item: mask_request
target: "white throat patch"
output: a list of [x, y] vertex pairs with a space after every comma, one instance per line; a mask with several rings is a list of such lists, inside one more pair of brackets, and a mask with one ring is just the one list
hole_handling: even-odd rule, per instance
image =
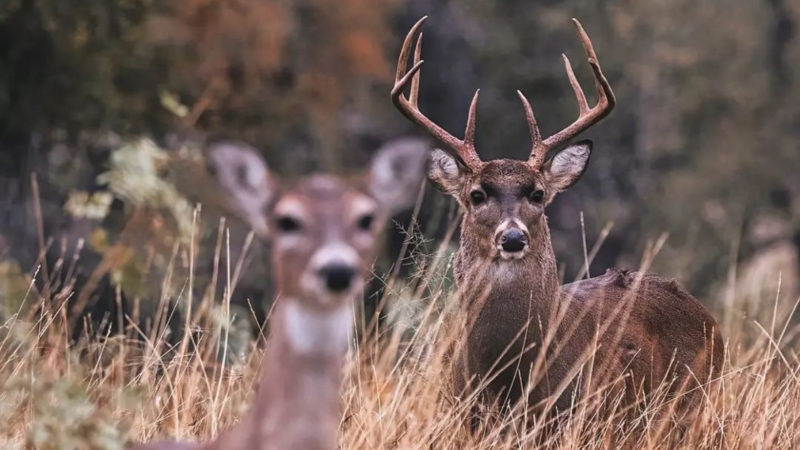
[[345, 302], [338, 308], [327, 311], [321, 311], [309, 308], [294, 299], [283, 299], [286, 303], [285, 318], [285, 325], [288, 339], [291, 346], [294, 350], [302, 354], [315, 353], [324, 353], [345, 352], [348, 347], [353, 325], [353, 310], [351, 302]]

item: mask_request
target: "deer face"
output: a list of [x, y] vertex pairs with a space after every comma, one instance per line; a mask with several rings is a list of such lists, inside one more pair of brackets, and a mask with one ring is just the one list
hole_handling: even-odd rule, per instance
[[272, 258], [282, 295], [294, 298], [313, 299], [321, 306], [338, 304], [339, 299], [349, 298], [362, 287], [362, 281], [372, 261], [378, 231], [384, 222], [385, 214], [375, 198], [367, 192], [350, 185], [343, 180], [326, 176], [316, 175], [302, 181], [296, 186], [279, 196], [273, 208], [267, 213], [271, 227]]
[[560, 151], [538, 168], [525, 161], [505, 159], [486, 161], [471, 169], [450, 154], [438, 149], [434, 152], [428, 174], [430, 180], [442, 191], [456, 198], [465, 211], [462, 233], [466, 236], [481, 236], [482, 255], [508, 260], [520, 259], [526, 256], [531, 246], [537, 242], [543, 221], [545, 206], [551, 202], [555, 195], [573, 185], [580, 177], [586, 168], [591, 151], [591, 141], [581, 141]]
[[374, 257], [380, 231], [391, 214], [412, 204], [421, 184], [428, 153], [427, 148], [418, 141], [398, 143], [379, 152], [368, 174], [348, 179], [316, 174], [292, 184], [283, 184], [276, 181], [254, 149], [238, 144], [219, 144], [210, 149], [209, 158], [223, 189], [231, 200], [231, 208], [248, 222], [258, 234], [270, 241], [275, 280], [280, 295], [319, 310], [335, 308], [350, 300], [361, 290]]
[[[464, 139], [456, 138], [423, 114], [418, 107], [420, 80], [419, 71], [422, 65], [420, 28], [427, 17], [423, 17], [409, 31], [401, 49], [391, 98], [396, 107], [411, 121], [424, 129], [442, 145], [442, 150], [434, 151], [429, 177], [440, 189], [455, 197], [465, 209], [461, 239], [466, 239], [484, 256], [506, 259], [522, 259], [541, 234], [546, 234], [546, 224], [542, 219], [545, 205], [551, 201], [556, 193], [568, 188], [578, 180], [587, 165], [592, 146], [590, 141], [582, 141], [568, 146], [570, 140], [609, 114], [615, 103], [614, 94], [601, 69], [590, 39], [578, 21], [573, 19], [594, 75], [598, 98], [597, 104], [590, 106], [566, 56], [563, 56], [567, 76], [578, 104], [579, 116], [574, 122], [558, 132], [546, 138], [541, 135], [531, 105], [521, 91], [517, 92], [524, 108], [532, 143], [528, 161], [500, 160], [482, 161], [477, 152], [474, 142], [479, 91], [475, 93], [468, 112]], [[407, 71], [407, 61], [416, 35], [413, 56], [414, 65]], [[410, 94], [406, 96], [404, 92], [409, 87]]]

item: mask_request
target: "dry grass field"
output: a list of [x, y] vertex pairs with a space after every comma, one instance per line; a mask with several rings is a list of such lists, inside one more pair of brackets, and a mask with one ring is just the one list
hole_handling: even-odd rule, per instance
[[[358, 251], [340, 274], [368, 266], [367, 247], [378, 253], [364, 300], [356, 305], [341, 389], [340, 449], [800, 449], [800, 0], [458, 1], [410, 0], [0, 0], [0, 449], [117, 450], [164, 439], [206, 442], [247, 417], [260, 386], [286, 387], [260, 376], [270, 331], [274, 290], [322, 304], [303, 284], [335, 267], [316, 266], [311, 251], [341, 256], [350, 251], [319, 244], [333, 235]], [[654, 314], [608, 295], [608, 283], [582, 292], [604, 302], [565, 314], [581, 332], [570, 342], [592, 340], [583, 318], [606, 340], [571, 346], [566, 359], [550, 341], [525, 356], [540, 358], [530, 375], [551, 397], [536, 405], [486, 406], [481, 391], [453, 394], [461, 347], [469, 335], [474, 366], [484, 369], [527, 315], [547, 314], [560, 308], [531, 308], [528, 299], [555, 298], [556, 277], [565, 283], [601, 275], [613, 264], [625, 270], [615, 293], [631, 287], [635, 270], [650, 270], [685, 287], [716, 318], [725, 348], [713, 343], [714, 356], [725, 354], [720, 376], [688, 371], [698, 380], [661, 380], [658, 388], [620, 394], [621, 388], [654, 381], [675, 361], [704, 363], [708, 346], [694, 352], [690, 310], [662, 306], [689, 304], [672, 282]], [[297, 195], [302, 217], [278, 211], [279, 198], [294, 189], [305, 192], [301, 178], [320, 173], [333, 174], [375, 201], [371, 213], [344, 195]], [[471, 334], [463, 304], [481, 306], [480, 287], [495, 289], [485, 328]], [[414, 149], [432, 154], [427, 169], [381, 158]], [[267, 228], [303, 230], [290, 237], [303, 252], [281, 254], [281, 238]], [[481, 274], [486, 248], [517, 261]], [[414, 210], [395, 189], [423, 186]], [[524, 366], [503, 357], [504, 381]], [[604, 332], [608, 329], [630, 331], [627, 343]], [[297, 382], [304, 400], [324, 398]], [[454, 274], [475, 283], [459, 293]], [[308, 357], [298, 367], [319, 367], [321, 358]], [[248, 151], [217, 158], [219, 147]], [[613, 305], [608, 326], [598, 305]], [[461, 231], [465, 250], [453, 265]], [[303, 329], [323, 330], [318, 321], [304, 321]], [[389, 214], [394, 227], [376, 236]], [[626, 313], [640, 326], [622, 328]], [[623, 363], [639, 370], [613, 374]], [[582, 359], [563, 380], [573, 357]], [[518, 349], [536, 339], [519, 339]]]
[[[388, 278], [384, 298], [391, 313], [379, 339], [365, 339], [351, 351], [342, 392], [344, 407], [340, 441], [340, 448], [534, 448], [611, 448], [623, 443], [630, 448], [796, 448], [800, 441], [800, 365], [796, 348], [798, 330], [789, 319], [796, 305], [763, 297], [760, 317], [742, 317], [735, 293], [731, 291], [727, 309], [716, 304], [715, 314], [724, 328], [726, 360], [721, 379], [702, 389], [702, 406], [691, 412], [690, 420], [675, 412], [676, 399], [658, 395], [644, 399], [634, 412], [622, 409], [604, 386], [596, 386], [591, 395], [575, 400], [575, 408], [556, 417], [518, 408], [502, 416], [488, 413], [473, 433], [465, 425], [475, 403], [474, 397], [454, 398], [447, 389], [452, 368], [448, 356], [464, 332], [457, 324], [457, 295], [445, 275], [451, 249], [444, 245], [436, 255], [415, 256], [418, 271], [408, 280]], [[124, 324], [125, 334], [103, 336], [71, 342], [67, 332], [68, 317], [64, 306], [71, 293], [68, 284], [53, 287], [48, 297], [32, 288], [27, 294], [23, 309], [0, 327], [0, 448], [83, 449], [113, 449], [163, 436], [203, 441], [229, 426], [246, 410], [256, 385], [265, 336], [240, 355], [226, 355], [230, 333], [221, 323], [227, 323], [226, 296], [197, 300], [187, 322], [192, 333], [170, 341], [165, 318], [175, 311], [164, 301], [154, 325], [143, 331], [127, 317], [108, 318]], [[165, 273], [164, 297], [187, 298], [181, 293], [192, 291], [192, 277], [175, 284], [171, 273]], [[235, 262], [227, 263], [223, 255], [220, 266], [220, 282], [230, 287], [237, 271]], [[590, 375], [591, 361], [575, 376]], [[41, 269], [29, 278], [43, 277]], [[177, 292], [169, 291], [173, 285], [182, 286]], [[556, 422], [558, 432], [547, 432]], [[68, 262], [62, 272], [69, 274]]]

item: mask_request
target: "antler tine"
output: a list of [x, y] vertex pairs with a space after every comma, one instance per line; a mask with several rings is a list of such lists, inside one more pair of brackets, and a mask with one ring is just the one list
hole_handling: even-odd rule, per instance
[[584, 93], [575, 75], [568, 58], [564, 54], [563, 57], [566, 73], [579, 107], [579, 116], [573, 123], [557, 133], [545, 139], [539, 149], [534, 148], [529, 161], [535, 165], [540, 165], [544, 160], [544, 156], [549, 150], [560, 146], [608, 115], [615, 105], [616, 101], [612, 90], [603, 73], [589, 36], [577, 19], [572, 19], [574, 23], [593, 73], [598, 97], [598, 101], [593, 107], [589, 107]]
[[395, 84], [397, 84], [406, 73], [407, 62], [411, 41], [418, 30], [427, 18], [427, 16], [424, 16], [416, 22], [414, 26], [412, 26], [404, 40], [400, 53], [398, 57], [398, 61], [395, 79]]
[[477, 105], [479, 97], [480, 89], [477, 89], [474, 95], [469, 108], [467, 120], [465, 128], [465, 132], [464, 141], [465, 145], [469, 146], [474, 148], [474, 137], [476, 125], [476, 113]]
[[403, 95], [402, 91], [407, 85], [409, 80], [413, 78], [420, 70], [424, 60], [421, 60], [415, 64], [403, 77], [399, 79], [392, 90], [391, 94], [393, 98], [397, 95], [402, 101], [409, 102]]
[[[412, 80], [410, 93], [409, 100], [413, 106], [417, 107], [418, 103], [419, 90], [420, 82], [420, 75], [419, 70], [414, 76]], [[421, 60], [421, 46], [423, 35], [421, 31], [416, 42], [415, 50], [414, 55], [414, 65], [418, 64]]]
[[573, 18], [573, 22], [576, 27], [581, 39], [581, 42], [587, 55], [588, 61], [593, 71], [595, 82], [595, 86], [599, 96], [598, 104], [604, 101], [608, 104], [609, 112], [614, 107], [616, 100], [613, 92], [599, 65], [599, 60], [596, 54], [591, 41], [585, 30], [577, 19]]
[[531, 161], [534, 165], [538, 165], [543, 161], [547, 151], [547, 149], [543, 147], [542, 137], [531, 105], [529, 101], [521, 91], [517, 89], [517, 93], [523, 105], [530, 134], [532, 147], [531, 154]]
[[[407, 62], [413, 38], [427, 17], [425, 15], [410, 30], [405, 39], [399, 55], [394, 87], [391, 92], [392, 101], [405, 117], [424, 129], [434, 138], [442, 144], [444, 150], [460, 160], [471, 170], [477, 169], [482, 163], [474, 147], [475, 113], [478, 96], [477, 92], [473, 99], [468, 116], [465, 136], [464, 140], [458, 139], [436, 124], [421, 112], [418, 107], [419, 77], [419, 71], [424, 61], [420, 59], [421, 53], [421, 33], [417, 40], [414, 55], [414, 66], [406, 73]], [[411, 80], [410, 98], [402, 93]]]
[[567, 75], [577, 101], [579, 108], [579, 114], [583, 114], [587, 113], [589, 109], [587, 100], [581, 86], [576, 77], [568, 57], [564, 54], [562, 54], [564, 64]]

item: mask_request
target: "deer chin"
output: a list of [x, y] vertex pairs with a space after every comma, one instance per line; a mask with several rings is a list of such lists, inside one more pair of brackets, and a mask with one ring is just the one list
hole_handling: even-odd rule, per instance
[[530, 246], [526, 245], [521, 251], [515, 252], [509, 252], [504, 250], [498, 245], [496, 259], [503, 261], [513, 261], [523, 259], [529, 252], [529, 247]]

